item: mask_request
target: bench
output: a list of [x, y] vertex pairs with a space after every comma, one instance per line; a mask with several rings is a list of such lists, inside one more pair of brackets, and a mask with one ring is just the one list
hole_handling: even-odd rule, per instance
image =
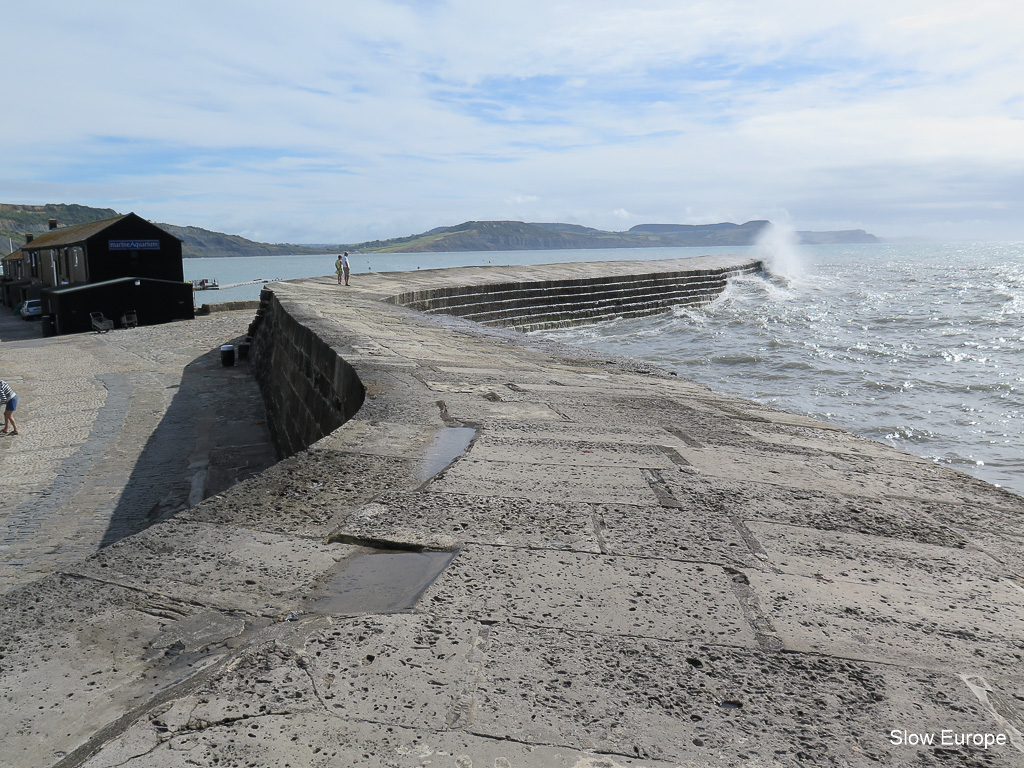
[[114, 326], [113, 321], [109, 320], [100, 312], [91, 312], [90, 315], [92, 328], [100, 333], [112, 330]]

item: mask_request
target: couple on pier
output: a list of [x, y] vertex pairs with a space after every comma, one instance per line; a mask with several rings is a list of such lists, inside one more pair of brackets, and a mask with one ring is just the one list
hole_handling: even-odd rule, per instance
[[344, 254], [338, 257], [335, 264], [336, 272], [338, 280], [338, 285], [342, 284], [342, 279], [344, 279], [344, 285], [349, 286], [350, 267], [349, 256], [348, 252], [344, 252]]

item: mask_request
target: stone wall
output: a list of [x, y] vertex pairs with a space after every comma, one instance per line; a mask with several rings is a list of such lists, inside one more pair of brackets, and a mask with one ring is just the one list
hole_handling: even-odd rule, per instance
[[612, 317], [629, 317], [656, 314], [676, 305], [696, 305], [708, 303], [723, 291], [729, 278], [744, 274], [763, 275], [763, 265], [758, 261], [752, 261], [742, 266], [639, 274], [602, 276], [533, 282], [510, 282], [463, 286], [440, 286], [402, 293], [388, 300], [423, 312], [455, 315], [487, 325], [498, 325], [526, 331], [591, 322]]
[[261, 291], [260, 305], [250, 329], [252, 369], [263, 393], [272, 438], [279, 457], [292, 455], [332, 432], [352, 417], [361, 407], [365, 397], [365, 390], [354, 369], [312, 326], [311, 318], [297, 318], [283, 309], [271, 289]]
[[[675, 305], [696, 305], [708, 303], [721, 293], [732, 276], [763, 273], [762, 263], [754, 260], [734, 266], [634, 274], [611, 274], [589, 277], [460, 285], [441, 284], [381, 297], [388, 302], [425, 312], [455, 315], [481, 323], [527, 330], [576, 324], [610, 318], [657, 314]], [[302, 450], [348, 421], [360, 409], [366, 393], [354, 369], [317, 330], [318, 317], [299, 318], [284, 310], [271, 288], [265, 288], [250, 331], [253, 370], [264, 394], [272, 437], [280, 457], [288, 456]]]

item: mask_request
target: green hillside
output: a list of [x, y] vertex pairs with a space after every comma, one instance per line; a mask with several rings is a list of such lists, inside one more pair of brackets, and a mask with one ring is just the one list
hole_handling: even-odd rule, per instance
[[534, 224], [515, 221], [472, 221], [453, 226], [436, 228], [422, 234], [380, 241], [374, 241], [344, 246], [348, 250], [366, 253], [409, 252], [439, 252], [600, 248], [629, 247], [633, 239], [623, 238], [622, 233], [614, 233], [572, 225], [552, 224]]
[[249, 256], [266, 256], [326, 253], [336, 251], [334, 247], [307, 246], [290, 244], [270, 244], [251, 241], [236, 235], [230, 235], [194, 227], [158, 223], [159, 226], [182, 240], [183, 256], [187, 258]]
[[[769, 221], [751, 221], [743, 224], [723, 223], [703, 225], [642, 224], [623, 232], [604, 231], [579, 225], [559, 223], [529, 223], [517, 221], [470, 221], [455, 226], [439, 227], [417, 235], [345, 245], [305, 245], [260, 243], [240, 237], [189, 226], [157, 224], [182, 240], [184, 257], [231, 257], [334, 253], [343, 250], [364, 253], [538, 250], [699, 246], [744, 246], [753, 244]], [[117, 216], [118, 211], [70, 204], [22, 205], [0, 203], [0, 255], [24, 245], [26, 233], [39, 234], [48, 230], [48, 219], [57, 219], [59, 226], [69, 226]], [[799, 232], [799, 238], [806, 243], [859, 243], [878, 242], [878, 238], [861, 230], [837, 232]]]
[[[115, 210], [68, 204], [24, 205], [0, 203], [0, 255], [5, 255], [25, 244], [25, 233], [38, 235], [49, 230], [49, 219], [56, 219], [59, 227], [71, 226], [114, 217], [121, 214]], [[303, 246], [288, 244], [268, 244], [251, 241], [236, 235], [229, 235], [194, 227], [158, 223], [157, 225], [182, 239], [184, 257], [258, 256], [325, 253], [336, 249], [330, 247]]]
[[118, 212], [112, 209], [103, 209], [71, 204], [21, 205], [0, 203], [0, 253], [5, 255], [21, 247], [25, 242], [25, 233], [39, 235], [49, 230], [48, 219], [57, 219], [59, 226], [72, 226], [117, 216]]

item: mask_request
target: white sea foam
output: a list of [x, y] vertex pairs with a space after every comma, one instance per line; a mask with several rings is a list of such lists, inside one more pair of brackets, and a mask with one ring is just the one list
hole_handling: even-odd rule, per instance
[[670, 323], [653, 319], [622, 320], [613, 330], [596, 327], [602, 349], [654, 361], [720, 391], [751, 397], [768, 404], [823, 419], [1024, 493], [1024, 462], [1017, 447], [1024, 438], [1024, 339], [1016, 312], [1024, 283], [1024, 244], [1011, 252], [982, 244], [965, 250], [961, 245], [845, 245], [790, 248], [785, 237], [767, 240], [761, 252], [775, 278], [735, 278], [715, 301], [704, 307], [674, 308]]
[[770, 223], [759, 235], [754, 247], [754, 255], [761, 259], [770, 275], [791, 282], [801, 279], [804, 273], [803, 263], [795, 230], [786, 224]]

